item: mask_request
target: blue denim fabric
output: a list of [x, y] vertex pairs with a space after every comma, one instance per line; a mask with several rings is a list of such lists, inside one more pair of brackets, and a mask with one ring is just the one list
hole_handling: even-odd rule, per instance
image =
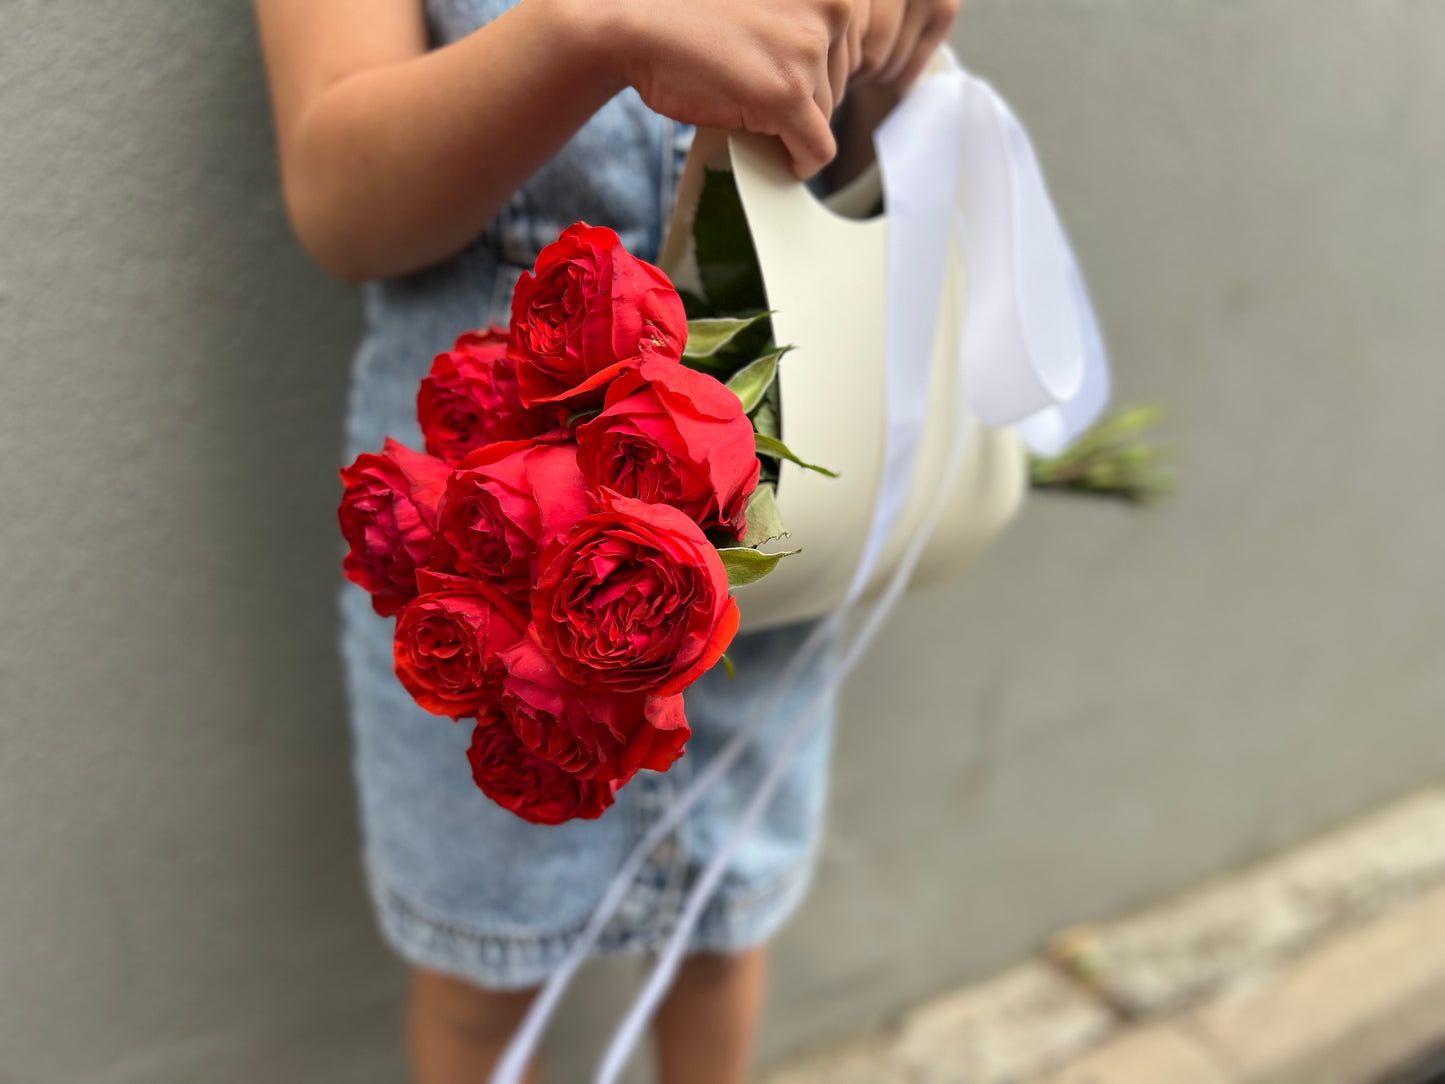
[[[351, 710], [367, 872], [383, 932], [396, 951], [410, 961], [496, 988], [535, 985], [559, 962], [627, 853], [692, 777], [738, 728], [809, 630], [805, 625], [737, 639], [731, 649], [738, 677], [714, 669], [687, 692], [687, 714], [694, 733], [684, 758], [667, 773], [640, 772], [601, 819], [550, 827], [530, 825], [490, 802], [472, 783], [466, 753], [470, 730], [419, 710], [392, 674], [391, 621], [375, 616], [363, 591], [347, 585], [341, 599], [343, 657]], [[692, 131], [650, 112], [630, 90], [612, 100], [516, 194], [478, 240], [458, 257], [419, 274], [366, 287], [366, 333], [356, 358], [347, 427], [348, 457], [380, 448], [387, 434], [419, 449], [415, 392], [433, 357], [466, 328], [506, 321], [515, 279], [564, 227], [579, 219], [614, 228], [639, 257], [655, 259]], [[751, 834], [694, 936], [694, 948], [731, 952], [763, 941], [783, 922], [805, 892], [822, 820], [833, 713], [831, 703], [761, 825]], [[722, 844], [773, 758], [786, 723], [818, 687], [822, 660], [789, 690], [781, 711], [728, 776], [654, 852], [600, 943], [603, 952], [647, 951], [673, 928], [687, 890]], [[468, 34], [510, 6], [509, 0], [429, 0], [428, 13], [435, 44]]]

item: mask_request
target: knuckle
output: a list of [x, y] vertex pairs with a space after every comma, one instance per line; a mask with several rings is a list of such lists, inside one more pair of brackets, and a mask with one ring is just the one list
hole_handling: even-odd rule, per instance
[[811, 100], [814, 82], [809, 73], [810, 69], [800, 66], [790, 66], [784, 72], [784, 85], [787, 98], [792, 102]]
[[786, 65], [778, 69], [774, 77], [765, 88], [764, 95], [769, 105], [778, 110], [786, 110], [792, 107], [800, 100], [811, 96], [811, 88], [799, 67]]

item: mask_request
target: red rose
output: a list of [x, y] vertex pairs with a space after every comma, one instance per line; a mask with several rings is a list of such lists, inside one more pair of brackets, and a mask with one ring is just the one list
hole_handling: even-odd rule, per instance
[[687, 515], [669, 506], [648, 504], [603, 491], [600, 511], [579, 521], [568, 535], [550, 544], [541, 555], [539, 576], [531, 597], [535, 634], [566, 679], [590, 689], [670, 695], [681, 692], [719, 659], [739, 627], [737, 603], [729, 597], [726, 573], [715, 549]]
[[492, 443], [465, 458], [448, 480], [438, 522], [439, 543], [433, 555], [433, 565], [474, 576], [523, 598], [531, 588], [539, 549], [566, 531], [589, 511], [574, 443], [542, 440]]
[[583, 780], [531, 753], [505, 722], [492, 716], [478, 721], [468, 753], [475, 783], [493, 801], [532, 823], [556, 825], [575, 818], [595, 819], [614, 802], [617, 783]]
[[580, 468], [594, 494], [603, 487], [646, 502], [668, 504], [686, 513], [705, 530], [720, 528], [739, 538], [746, 531], [746, 505], [758, 482], [760, 466], [755, 452], [753, 428], [737, 396], [715, 378], [689, 369], [673, 361], [647, 357], [637, 369], [620, 375], [607, 390], [605, 411], [577, 429]]
[[371, 593], [374, 610], [384, 616], [391, 616], [417, 595], [416, 569], [426, 561], [433, 542], [439, 503], [451, 468], [443, 461], [411, 450], [388, 438], [383, 454], [364, 454], [339, 473], [345, 489], [338, 513], [342, 533], [351, 548], [343, 562], [345, 576]]
[[578, 402], [596, 396], [621, 367], [637, 357], [644, 342], [653, 344], [663, 356], [679, 359], [687, 337], [687, 319], [680, 297], [665, 274], [628, 253], [613, 230], [578, 223], [565, 230], [558, 241], [542, 249], [532, 273], [522, 274], [513, 295], [509, 351], [515, 361], [522, 401], [529, 405], [559, 401]]
[[492, 441], [524, 439], [564, 424], [568, 412], [564, 407], [529, 410], [522, 405], [514, 363], [507, 356], [507, 331], [494, 326], [486, 330], [463, 333], [451, 351], [438, 355], [421, 385], [417, 401], [418, 417], [428, 453], [455, 464], [469, 453]]
[[500, 655], [507, 672], [503, 681], [499, 706], [518, 736], [533, 753], [581, 778], [625, 783], [641, 768], [664, 772], [680, 757], [691, 732], [686, 721], [682, 695], [655, 697], [639, 693], [594, 692], [568, 682], [533, 638], [527, 637]]
[[431, 580], [422, 572], [423, 587], [442, 587], [417, 597], [402, 610], [398, 618], [394, 638], [395, 674], [420, 707], [432, 713], [458, 719], [476, 714], [494, 699], [503, 673], [499, 653], [515, 645], [525, 633], [526, 617], [501, 593], [480, 584], [460, 586], [442, 579]]

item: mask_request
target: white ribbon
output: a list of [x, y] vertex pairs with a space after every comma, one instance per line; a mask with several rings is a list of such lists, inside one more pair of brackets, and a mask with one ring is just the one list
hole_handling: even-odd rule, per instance
[[1057, 456], [1098, 420], [1111, 395], [1111, 379], [1106, 348], [1096, 314], [1072, 250], [1065, 236], [1063, 242], [1068, 260], [1071, 288], [1075, 297], [1081, 332], [1084, 364], [1081, 384], [1073, 398], [1049, 407], [1018, 422], [1015, 429], [1029, 449], [1042, 456]]
[[1070, 244], [1051, 201], [1032, 143], [1020, 121], [991, 86], [965, 72], [947, 50], [948, 69], [932, 81], [954, 83], [963, 102], [959, 116], [965, 133], [956, 223], [969, 268], [961, 365], [970, 404], [984, 423], [996, 428], [1012, 426], [1035, 453], [1055, 455], [1097, 420], [1109, 395], [1108, 363], [1097, 320]]
[[518, 1084], [572, 975], [589, 955], [647, 857], [734, 763], [763, 723], [771, 720], [784, 693], [839, 630], [860, 596], [897, 522], [911, 485], [926, 415], [937, 318], [951, 235], [963, 243], [969, 278], [960, 362], [961, 396], [947, 466], [925, 517], [882, 596], [786, 735], [778, 755], [733, 832], [703, 872], [645, 986], [609, 1045], [596, 1079], [599, 1084], [614, 1084], [685, 955], [692, 931], [744, 838], [766, 809], [795, 753], [899, 599], [942, 512], [964, 459], [974, 415], [993, 426], [1015, 425], [1027, 444], [1046, 455], [1062, 449], [1096, 418], [1108, 395], [1108, 368], [1101, 335], [1069, 244], [1053, 208], [1026, 131], [991, 87], [964, 72], [946, 49], [946, 69], [919, 84], [880, 127], [874, 138], [887, 196], [889, 225], [884, 465], [868, 536], [845, 601], [816, 626], [738, 732], [639, 841], [604, 894], [583, 932], [544, 986], [491, 1077], [491, 1084]]

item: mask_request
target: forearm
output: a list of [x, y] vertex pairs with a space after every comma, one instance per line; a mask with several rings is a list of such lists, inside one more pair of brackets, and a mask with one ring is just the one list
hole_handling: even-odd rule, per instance
[[310, 252], [332, 272], [352, 281], [394, 275], [428, 266], [452, 254], [476, 237], [516, 189], [622, 86], [597, 29], [576, 16], [573, 0], [527, 0], [477, 32], [452, 45], [343, 76], [308, 101], [281, 136], [286, 200], [297, 232]]

